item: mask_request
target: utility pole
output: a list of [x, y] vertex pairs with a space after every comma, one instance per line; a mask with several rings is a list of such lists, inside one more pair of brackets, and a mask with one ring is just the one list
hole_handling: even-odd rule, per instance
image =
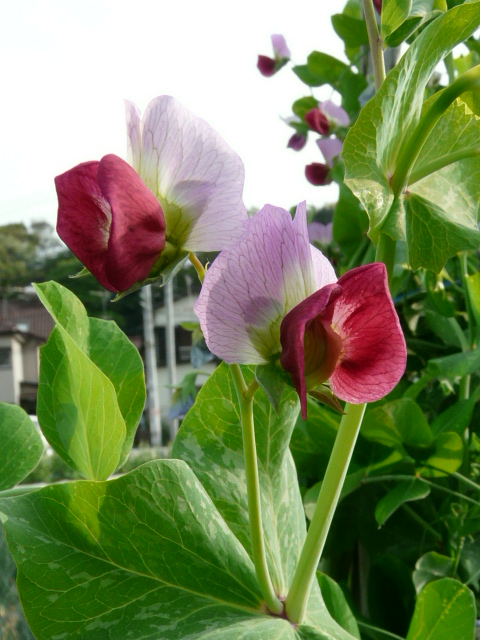
[[152, 294], [151, 285], [143, 287], [141, 294], [141, 304], [143, 312], [144, 344], [145, 369], [146, 377], [147, 399], [147, 406], [149, 419], [151, 446], [162, 446], [161, 416], [157, 369], [153, 314]]
[[[166, 357], [168, 376], [168, 380], [170, 387], [170, 398], [173, 393], [173, 386], [177, 385], [176, 366], [176, 355], [175, 332], [174, 307], [173, 284], [173, 280], [171, 280], [164, 285], [165, 312], [166, 316], [166, 330], [165, 334], [166, 346]], [[178, 429], [178, 420], [173, 420], [170, 429], [170, 437], [171, 443], [175, 438]]]

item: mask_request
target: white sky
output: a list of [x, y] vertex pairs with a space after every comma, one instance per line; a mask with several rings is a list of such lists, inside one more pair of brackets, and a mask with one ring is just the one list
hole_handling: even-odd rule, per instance
[[[263, 206], [266, 202], [287, 208], [304, 199], [317, 206], [336, 199], [336, 187], [313, 187], [304, 179], [304, 165], [323, 159], [313, 140], [299, 154], [285, 147], [292, 130], [279, 119], [290, 114], [293, 100], [309, 94], [309, 88], [298, 80], [288, 66], [271, 78], [263, 78], [256, 68], [257, 54], [272, 55], [270, 34], [283, 33], [296, 63], [303, 64], [311, 50], [320, 50], [344, 59], [342, 43], [331, 28], [330, 15], [341, 12], [346, 0], [245, 0], [236, 3], [216, 0], [5, 0], [0, 7], [0, 118], [2, 129], [0, 148], [0, 224], [45, 219], [54, 225], [57, 212], [53, 177], [83, 161], [98, 159], [110, 152], [125, 158], [126, 145], [124, 98], [134, 101], [143, 110], [152, 97], [170, 93], [196, 114], [208, 121], [242, 157], [246, 170], [244, 197], [247, 208]], [[328, 88], [315, 89], [315, 96], [322, 100], [331, 96]]]

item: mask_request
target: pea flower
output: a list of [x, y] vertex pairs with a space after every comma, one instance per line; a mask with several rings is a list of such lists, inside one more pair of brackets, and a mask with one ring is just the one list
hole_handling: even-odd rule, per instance
[[262, 75], [269, 77], [273, 75], [287, 63], [290, 59], [291, 53], [286, 43], [284, 36], [279, 34], [273, 34], [271, 37], [274, 54], [274, 58], [262, 55], [258, 55], [257, 67]]
[[104, 287], [113, 291], [125, 291], [141, 285], [143, 281], [171, 275], [191, 251], [217, 251], [230, 246], [242, 237], [249, 220], [242, 199], [244, 169], [241, 159], [206, 122], [195, 116], [170, 96], [161, 96], [151, 101], [142, 119], [137, 107], [130, 101], [126, 105], [129, 165], [112, 154], [97, 162], [80, 164], [56, 179], [59, 206], [57, 229], [60, 236]]
[[165, 245], [165, 218], [160, 204], [132, 167], [120, 158], [110, 153], [99, 161], [84, 162], [55, 178], [59, 207], [57, 233], [78, 258], [106, 289], [116, 292], [127, 290], [135, 283], [146, 278]]
[[345, 127], [349, 126], [350, 122], [350, 118], [345, 110], [328, 99], [327, 101], [319, 102], [317, 107], [312, 108], [305, 114], [304, 119], [307, 125], [313, 130], [322, 135], [327, 135], [338, 126]]
[[161, 204], [166, 219], [166, 244], [170, 253], [197, 251], [219, 251], [232, 245], [242, 237], [248, 222], [248, 216], [242, 198], [244, 179], [244, 167], [240, 158], [211, 126], [190, 112], [171, 96], [161, 96], [150, 101], [141, 119], [139, 110], [132, 102], [126, 101], [128, 144], [128, 160]]
[[307, 417], [307, 393], [329, 379], [331, 388], [338, 397], [348, 402], [359, 403], [377, 400], [393, 389], [403, 373], [406, 361], [406, 348], [403, 335], [389, 291], [385, 266], [381, 263], [368, 264], [352, 270], [337, 280], [333, 268], [320, 251], [309, 244], [307, 228], [305, 203], [300, 203], [293, 221], [288, 211], [268, 204], [250, 220], [248, 232], [235, 247], [221, 252], [207, 272], [201, 292], [195, 307], [209, 349], [228, 363], [259, 364], [275, 363], [289, 373], [301, 400], [302, 416]]
[[323, 155], [326, 162], [324, 163], [312, 163], [306, 166], [305, 171], [305, 176], [310, 183], [316, 186], [322, 186], [330, 184], [332, 182], [331, 171], [335, 158], [340, 155], [343, 145], [342, 141], [336, 137], [332, 137], [328, 138], [321, 138], [316, 141], [319, 148]]

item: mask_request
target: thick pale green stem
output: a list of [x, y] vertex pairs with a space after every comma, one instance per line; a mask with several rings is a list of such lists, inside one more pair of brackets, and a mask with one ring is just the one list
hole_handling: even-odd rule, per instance
[[250, 529], [253, 560], [258, 581], [264, 598], [271, 613], [279, 615], [283, 612], [284, 606], [275, 593], [269, 573], [266, 558], [263, 531], [260, 497], [260, 492], [253, 413], [253, 398], [252, 387], [248, 390], [239, 365], [233, 364], [230, 368], [235, 384], [240, 410], [243, 438]]
[[376, 250], [375, 260], [378, 262], [382, 262], [386, 265], [389, 284], [391, 283], [395, 261], [396, 247], [396, 241], [386, 234], [382, 233], [379, 238]]
[[478, 88], [480, 84], [480, 65], [469, 70], [457, 79], [440, 93], [428, 111], [423, 115], [406, 143], [400, 151], [395, 172], [392, 177], [391, 184], [393, 191], [397, 196], [403, 192], [409, 183], [411, 170], [428, 136], [439, 119], [452, 103], [464, 92]]
[[382, 42], [379, 35], [375, 12], [372, 0], [363, 0], [363, 7], [368, 36], [372, 62], [372, 66], [374, 75], [375, 89], [378, 91], [385, 78], [385, 68]]
[[315, 510], [285, 604], [288, 619], [293, 623], [301, 623], [304, 617], [308, 599], [321, 555], [340, 496], [350, 461], [360, 428], [366, 405], [346, 404], [346, 413], [342, 418], [327, 469], [323, 480]]

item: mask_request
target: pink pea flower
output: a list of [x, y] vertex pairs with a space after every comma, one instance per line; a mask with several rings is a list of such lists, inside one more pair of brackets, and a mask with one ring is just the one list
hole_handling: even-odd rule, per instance
[[348, 127], [350, 124], [350, 118], [345, 110], [341, 106], [337, 105], [331, 100], [327, 100], [319, 103], [319, 107], [328, 117], [332, 124], [336, 126]]
[[108, 155], [99, 162], [83, 163], [55, 179], [59, 203], [57, 230], [60, 236], [103, 286], [112, 291], [126, 291], [145, 280], [168, 276], [186, 257], [190, 251], [217, 251], [232, 245], [243, 236], [249, 221], [242, 199], [244, 169], [241, 159], [206, 122], [196, 117], [170, 96], [162, 96], [150, 101], [142, 120], [137, 106], [127, 101], [128, 156], [132, 167], [116, 156]]
[[321, 252], [309, 244], [306, 220], [306, 204], [301, 202], [293, 220], [288, 212], [268, 204], [250, 220], [248, 232], [235, 247], [221, 252], [207, 272], [201, 293], [194, 307], [209, 349], [228, 363], [261, 364], [276, 362], [290, 375], [301, 400], [302, 416], [307, 417], [307, 393], [329, 379], [332, 390], [340, 398], [349, 402], [360, 403], [378, 400], [394, 388], [404, 372], [406, 360], [406, 347], [403, 335], [389, 291], [386, 270], [383, 263], [368, 264], [352, 270], [337, 280], [333, 268]]
[[273, 75], [289, 61], [291, 56], [291, 53], [286, 43], [284, 36], [279, 34], [273, 34], [271, 37], [274, 54], [274, 58], [262, 55], [258, 56], [257, 67], [263, 76], [270, 77]]
[[150, 102], [141, 119], [139, 110], [132, 102], [126, 101], [127, 132], [128, 136], [128, 160], [161, 204], [166, 219], [166, 242], [178, 251], [218, 251], [233, 245], [243, 236], [249, 220], [242, 198], [244, 182], [244, 167], [240, 158], [214, 129], [202, 119], [195, 116], [172, 97], [160, 96]]
[[311, 129], [322, 135], [328, 135], [330, 131], [330, 121], [326, 115], [319, 107], [315, 107], [306, 113], [304, 117], [305, 121]]
[[146, 278], [165, 245], [165, 218], [160, 204], [132, 167], [115, 155], [110, 154], [97, 161], [83, 163], [55, 178], [59, 207], [57, 233], [78, 258], [106, 289], [116, 292], [128, 290], [133, 284]]

